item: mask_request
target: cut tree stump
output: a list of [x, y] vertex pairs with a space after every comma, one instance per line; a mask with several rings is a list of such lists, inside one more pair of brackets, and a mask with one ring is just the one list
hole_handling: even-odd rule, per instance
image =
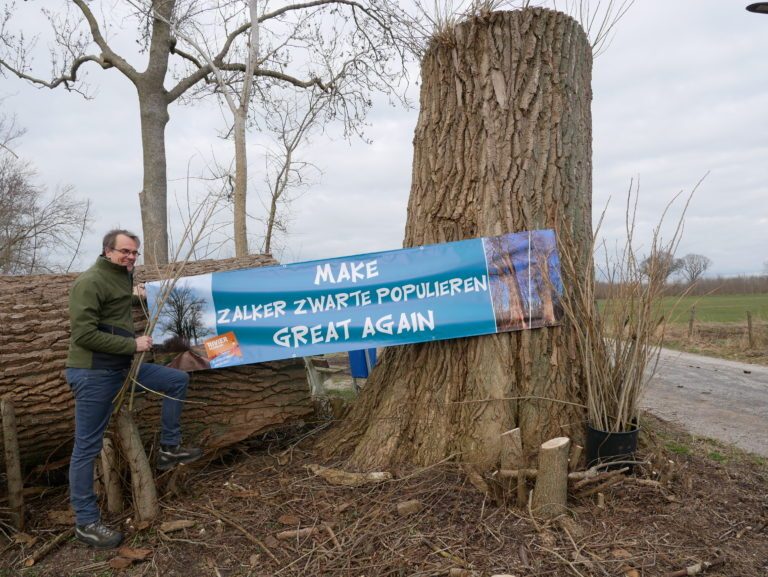
[[558, 437], [545, 442], [541, 446], [539, 454], [539, 465], [533, 497], [532, 508], [534, 514], [546, 518], [552, 518], [566, 511], [568, 472], [568, 462], [570, 443], [570, 439], [566, 437]]
[[576, 471], [579, 465], [581, 457], [583, 450], [583, 446], [573, 443], [570, 452], [568, 469], [570, 473], [571, 472]]
[[[525, 461], [522, 444], [522, 437], [520, 428], [515, 428], [502, 434], [503, 443], [501, 455], [501, 463], [502, 469], [516, 469], [524, 467]], [[523, 508], [527, 502], [527, 485], [525, 475], [517, 476], [516, 486], [517, 490], [516, 503], [518, 507]]]
[[501, 434], [503, 444], [501, 452], [501, 469], [514, 469], [523, 468], [525, 464], [523, 455], [522, 440], [520, 428], [516, 428]]
[[[567, 230], [576, 267], [562, 279], [565, 286], [578, 285], [593, 272], [587, 264], [593, 243], [591, 211], [591, 82], [592, 50], [587, 36], [576, 20], [560, 12], [532, 6], [522, 10], [493, 10], [489, 1], [489, 10], [469, 15], [429, 41], [421, 60], [420, 112], [413, 140], [412, 178], [403, 246], [407, 248], [547, 228]], [[503, 432], [519, 426], [526, 458], [532, 458], [541, 443], [565, 432], [579, 442], [584, 430], [586, 389], [582, 380], [584, 360], [576, 354], [577, 328], [569, 321], [551, 325], [556, 299], [546, 280], [538, 287], [540, 310], [527, 316], [515, 265], [503, 242], [489, 237], [485, 247], [501, 273], [489, 290], [502, 305], [493, 312], [500, 328], [541, 328], [387, 348], [344, 422], [328, 431], [318, 446], [326, 457], [345, 458], [349, 467], [358, 470], [388, 469], [398, 465], [431, 466], [459, 452], [462, 461], [485, 473], [500, 465]], [[544, 280], [549, 268], [534, 239], [531, 250]]]

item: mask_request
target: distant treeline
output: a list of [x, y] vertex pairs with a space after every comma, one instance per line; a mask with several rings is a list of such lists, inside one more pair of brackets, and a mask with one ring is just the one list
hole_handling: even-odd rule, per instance
[[[671, 282], [666, 285], [663, 292], [664, 296], [676, 296], [689, 295], [694, 296], [715, 295], [764, 294], [768, 293], [768, 275], [763, 276], [752, 276], [720, 277], [701, 279], [692, 285], [679, 282]], [[596, 286], [596, 299], [607, 299], [609, 292], [609, 283], [597, 281]]]

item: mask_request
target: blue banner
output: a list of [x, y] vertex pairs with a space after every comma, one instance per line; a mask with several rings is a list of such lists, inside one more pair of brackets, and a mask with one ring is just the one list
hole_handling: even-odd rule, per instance
[[[554, 231], [541, 230], [427, 246], [317, 261], [208, 274], [179, 279], [167, 297], [152, 335], [158, 360], [186, 369], [217, 368], [295, 357], [465, 337], [554, 325], [560, 323], [562, 286]], [[150, 310], [156, 309], [162, 282], [146, 284]]]

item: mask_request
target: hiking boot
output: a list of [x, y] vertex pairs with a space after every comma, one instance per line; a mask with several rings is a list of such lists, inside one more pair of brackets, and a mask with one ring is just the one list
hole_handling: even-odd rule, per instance
[[77, 539], [90, 546], [97, 548], [113, 548], [118, 546], [123, 540], [123, 536], [121, 532], [112, 529], [98, 521], [85, 525], [75, 525], [75, 535]]
[[202, 453], [202, 449], [198, 448], [190, 448], [179, 445], [173, 446], [165, 445], [161, 445], [158, 455], [157, 465], [157, 469], [161, 471], [169, 470], [180, 464], [186, 464], [195, 461], [201, 457]]

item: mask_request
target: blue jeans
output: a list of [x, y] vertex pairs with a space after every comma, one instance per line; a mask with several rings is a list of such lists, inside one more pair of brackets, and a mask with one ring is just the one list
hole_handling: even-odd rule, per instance
[[[113, 402], [127, 375], [128, 370], [66, 368], [66, 378], [75, 396], [75, 436], [69, 471], [70, 499], [78, 525], [84, 525], [101, 520], [94, 488], [94, 463], [102, 448], [104, 434], [113, 410]], [[178, 445], [181, 439], [180, 418], [189, 380], [188, 373], [160, 365], [142, 363], [137, 379], [143, 388], [161, 393], [171, 398], [163, 398], [160, 443], [166, 445]]]

